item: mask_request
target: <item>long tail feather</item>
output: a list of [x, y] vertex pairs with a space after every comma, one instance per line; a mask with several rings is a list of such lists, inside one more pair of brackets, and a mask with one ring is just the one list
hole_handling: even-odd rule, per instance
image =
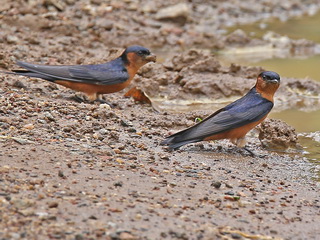
[[197, 139], [193, 139], [178, 141], [180, 140], [176, 137], [180, 137], [176, 135], [174, 136], [170, 136], [166, 138], [166, 139], [161, 142], [161, 145], [168, 145], [169, 148], [174, 150], [180, 148], [182, 146], [187, 144], [197, 142], [202, 140]]

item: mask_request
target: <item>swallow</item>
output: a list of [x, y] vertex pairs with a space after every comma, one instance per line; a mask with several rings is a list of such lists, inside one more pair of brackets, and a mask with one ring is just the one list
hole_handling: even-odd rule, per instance
[[264, 71], [258, 75], [255, 86], [243, 97], [218, 110], [202, 121], [191, 127], [176, 133], [166, 138], [161, 144], [169, 146], [169, 149], [177, 149], [184, 145], [201, 141], [228, 139], [239, 148], [243, 148], [253, 156], [254, 155], [249, 149], [245, 148], [246, 143], [245, 136], [248, 132], [264, 120], [267, 116], [273, 107], [274, 103], [273, 97], [280, 84], [280, 77], [277, 73], [270, 71]]
[[28, 62], [17, 61], [17, 64], [25, 70], [14, 70], [11, 72], [5, 72], [7, 73], [25, 76], [35, 78], [40, 78], [63, 86], [85, 94], [90, 101], [99, 100], [97, 101], [106, 102], [99, 98], [99, 95], [117, 92], [128, 86], [139, 69], [144, 65], [150, 62], [155, 62], [157, 57], [146, 48], [141, 46], [130, 46], [124, 50], [122, 54], [117, 58], [111, 61], [105, 63], [93, 65], [42, 65], [27, 63]]

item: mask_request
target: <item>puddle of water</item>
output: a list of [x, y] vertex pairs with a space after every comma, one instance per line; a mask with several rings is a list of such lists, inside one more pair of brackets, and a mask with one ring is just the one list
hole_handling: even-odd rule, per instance
[[255, 60], [253, 56], [245, 54], [241, 54], [231, 59], [231, 56], [224, 55], [220, 55], [218, 57], [221, 61], [223, 65], [228, 66], [232, 63], [241, 63], [241, 65], [254, 66], [260, 66], [265, 69], [274, 71], [280, 74], [280, 76], [290, 77], [297, 78], [307, 78], [312, 79], [316, 81], [320, 81], [320, 73], [319, 69], [320, 63], [320, 55], [311, 56], [307, 57], [279, 58], [273, 58], [272, 54], [269, 59]]
[[254, 65], [258, 65], [263, 67], [267, 69], [272, 69], [280, 74], [280, 75], [288, 77], [303, 78], [309, 78], [318, 81], [320, 81], [320, 72], [318, 68], [319, 68], [320, 60], [320, 55], [317, 55], [303, 59], [301, 58], [297, 58], [273, 59], [265, 60], [258, 63], [254, 63]]
[[[310, 132], [319, 131], [320, 129], [320, 110], [310, 112], [306, 112], [300, 111], [297, 109], [290, 109], [285, 111], [277, 112], [273, 112], [272, 111], [268, 118], [273, 118], [282, 120], [284, 121], [291, 126], [295, 128], [297, 132]], [[320, 160], [320, 155], [319, 158]]]
[[[263, 53], [263, 48], [249, 54], [233, 54], [225, 56], [221, 55], [220, 58], [226, 65], [232, 62], [253, 66], [260, 66], [266, 69], [278, 72], [282, 76], [300, 78], [309, 78], [320, 82], [320, 70], [319, 72], [320, 55], [308, 56], [309, 55], [301, 56], [285, 56], [286, 54], [265, 48]], [[320, 29], [319, 25], [320, 21], [320, 11], [318, 13], [312, 16], [305, 16], [297, 18], [292, 18], [285, 22], [274, 19], [247, 25], [239, 25], [228, 29], [228, 32], [232, 32], [237, 29], [241, 29], [251, 36], [261, 38], [269, 31], [275, 32], [284, 36], [287, 36], [293, 39], [306, 39], [311, 40], [317, 43], [320, 43]]]
[[241, 96], [220, 100], [215, 100], [203, 98], [204, 99], [192, 100], [173, 100], [167, 101], [163, 99], [153, 98], [152, 99], [153, 107], [159, 111], [165, 111], [177, 113], [195, 111], [201, 110], [205, 111], [207, 110], [213, 113], [215, 111], [240, 98]]
[[[234, 63], [239, 63], [247, 65], [265, 67], [263, 68], [277, 72], [282, 76], [300, 78], [310, 78], [320, 82], [320, 73], [319, 69], [320, 55], [308, 56], [285, 56], [279, 52], [275, 52], [267, 49], [263, 52], [261, 52], [257, 49], [258, 52], [247, 54], [241, 54], [226, 56], [221, 55], [220, 58], [225, 64]], [[241, 29], [251, 36], [261, 38], [269, 31], [275, 32], [281, 35], [289, 37], [293, 39], [306, 39], [311, 40], [317, 43], [320, 43], [320, 29], [319, 25], [320, 21], [320, 11], [318, 13], [312, 16], [305, 16], [297, 18], [292, 18], [285, 22], [275, 19], [269, 20], [248, 25], [239, 25], [228, 29], [228, 32], [232, 32], [237, 29]], [[259, 50], [263, 51], [263, 48]]]
[[230, 33], [231, 32], [239, 28], [243, 30], [251, 36], [255, 37], [260, 38], [268, 31], [272, 31], [280, 34], [285, 35], [293, 39], [308, 39], [320, 43], [320, 30], [319, 26], [320, 20], [320, 12], [319, 12], [312, 16], [308, 16], [306, 15], [302, 17], [292, 18], [284, 22], [277, 19], [266, 20], [262, 22], [258, 22], [253, 24], [247, 25], [239, 25], [228, 29]]
[[311, 162], [315, 164], [314, 166], [315, 166], [313, 170], [315, 175], [315, 180], [320, 181], [320, 142], [318, 142], [312, 139], [313, 138], [303, 137], [299, 137], [299, 140], [301, 144], [306, 152], [304, 154], [309, 160]]

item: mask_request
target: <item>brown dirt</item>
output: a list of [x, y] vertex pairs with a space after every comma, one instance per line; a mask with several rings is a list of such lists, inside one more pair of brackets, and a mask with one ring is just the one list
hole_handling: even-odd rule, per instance
[[[312, 165], [299, 153], [277, 153], [264, 149], [258, 140], [258, 130], [252, 131], [248, 137], [249, 147], [258, 157], [252, 158], [226, 141], [190, 144], [177, 151], [169, 152], [158, 143], [173, 131], [193, 125], [196, 117], [205, 117], [217, 109], [180, 113], [158, 112], [148, 105], [137, 104], [131, 99], [123, 97], [124, 92], [117, 93], [105, 96], [117, 106], [112, 110], [106, 105], [78, 103], [70, 99], [75, 92], [41, 80], [0, 74], [0, 239], [255, 239], [316, 239], [320, 234], [318, 225], [320, 220], [319, 184], [311, 179]], [[193, 11], [184, 11], [168, 15], [167, 3], [159, 1], [73, 1], [40, 0], [36, 1], [4, 1], [0, 7], [0, 66], [4, 69], [12, 69], [17, 59], [46, 64], [67, 64], [100, 63], [114, 57], [126, 45], [138, 43], [150, 48], [177, 49], [172, 46], [194, 46], [222, 48], [242, 44], [253, 44], [257, 41], [238, 34], [239, 38], [234, 34], [225, 42], [219, 32], [227, 23], [249, 22], [265, 16], [304, 13], [320, 6], [310, 4], [297, 4], [293, 1], [284, 1], [280, 6], [271, 0], [261, 5], [253, 1], [244, 5], [241, 1], [203, 1], [185, 2]], [[205, 51], [193, 50], [172, 50], [163, 63], [149, 64], [140, 71], [133, 84], [141, 88], [154, 98], [160, 98], [188, 100], [209, 98], [213, 100], [235, 98], [244, 94], [254, 83], [256, 76], [262, 69], [233, 65], [227, 68], [221, 66], [215, 56]], [[309, 80], [282, 78], [281, 88], [276, 95], [276, 109], [284, 109], [296, 106], [307, 108], [318, 104], [318, 98], [310, 98], [301, 102], [301, 95], [318, 96], [319, 84]], [[264, 136], [288, 144], [296, 135], [285, 123], [269, 121], [264, 127], [264, 131], [274, 134]], [[286, 130], [287, 138], [278, 135], [277, 127]], [[173, 6], [178, 0], [169, 3]]]

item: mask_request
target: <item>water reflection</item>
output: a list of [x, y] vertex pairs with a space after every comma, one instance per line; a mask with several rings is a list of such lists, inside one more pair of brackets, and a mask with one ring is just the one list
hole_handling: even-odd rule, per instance
[[[284, 49], [272, 49], [272, 45], [268, 50], [268, 46], [262, 47], [254, 47], [250, 50], [246, 49], [236, 51], [240, 54], [220, 55], [220, 59], [227, 64], [234, 62], [254, 66], [260, 66], [277, 72], [282, 76], [300, 78], [309, 78], [320, 82], [320, 73], [319, 69], [320, 59], [320, 55], [313, 55], [313, 56], [306, 54], [298, 56], [289, 56], [287, 50], [285, 55]], [[292, 39], [307, 39], [320, 44], [320, 29], [319, 25], [320, 21], [320, 11], [318, 13], [312, 16], [305, 16], [297, 18], [292, 18], [285, 22], [275, 19], [268, 20], [248, 25], [239, 25], [231, 28], [227, 31], [232, 32], [237, 29], [240, 29], [244, 31], [252, 37], [261, 38], [269, 31], [275, 32], [283, 36], [287, 36]], [[246, 50], [246, 54], [241, 54], [245, 52]]]
[[320, 30], [319, 26], [320, 20], [320, 12], [312, 16], [306, 16], [294, 18], [288, 20], [284, 22], [277, 19], [272, 19], [261, 22], [253, 23], [255, 24], [237, 26], [230, 28], [229, 31], [231, 32], [239, 28], [240, 28], [246, 32], [251, 36], [255, 37], [260, 38], [268, 31], [272, 31], [280, 34], [285, 35], [293, 39], [307, 39], [316, 42], [320, 43]]
[[[232, 55], [219, 55], [218, 57], [222, 63], [222, 64], [227, 66], [233, 63], [241, 63], [242, 65], [255, 66], [260, 66], [265, 69], [274, 71], [280, 74], [280, 76], [290, 77], [297, 78], [307, 78], [312, 79], [316, 81], [320, 81], [320, 73], [319, 69], [320, 63], [320, 55], [308, 56], [303, 56], [288, 58], [273, 58], [273, 54], [263, 54], [261, 52], [255, 54], [260, 56], [260, 57], [256, 56], [256, 57], [251, 54], [241, 54], [230, 56]], [[261, 53], [262, 54], [264, 59], [261, 59]]]
[[315, 175], [315, 180], [320, 181], [320, 142], [318, 142], [309, 137], [307, 137], [301, 136], [300, 138], [299, 136], [299, 141], [302, 145], [303, 146], [305, 151], [304, 155], [309, 159], [309, 161], [315, 164], [315, 166], [313, 170]]
[[297, 109], [290, 109], [285, 111], [277, 112], [273, 112], [268, 116], [271, 118], [281, 119], [291, 126], [295, 128], [297, 132], [312, 132], [320, 130], [320, 110], [309, 112], [303, 112]]

